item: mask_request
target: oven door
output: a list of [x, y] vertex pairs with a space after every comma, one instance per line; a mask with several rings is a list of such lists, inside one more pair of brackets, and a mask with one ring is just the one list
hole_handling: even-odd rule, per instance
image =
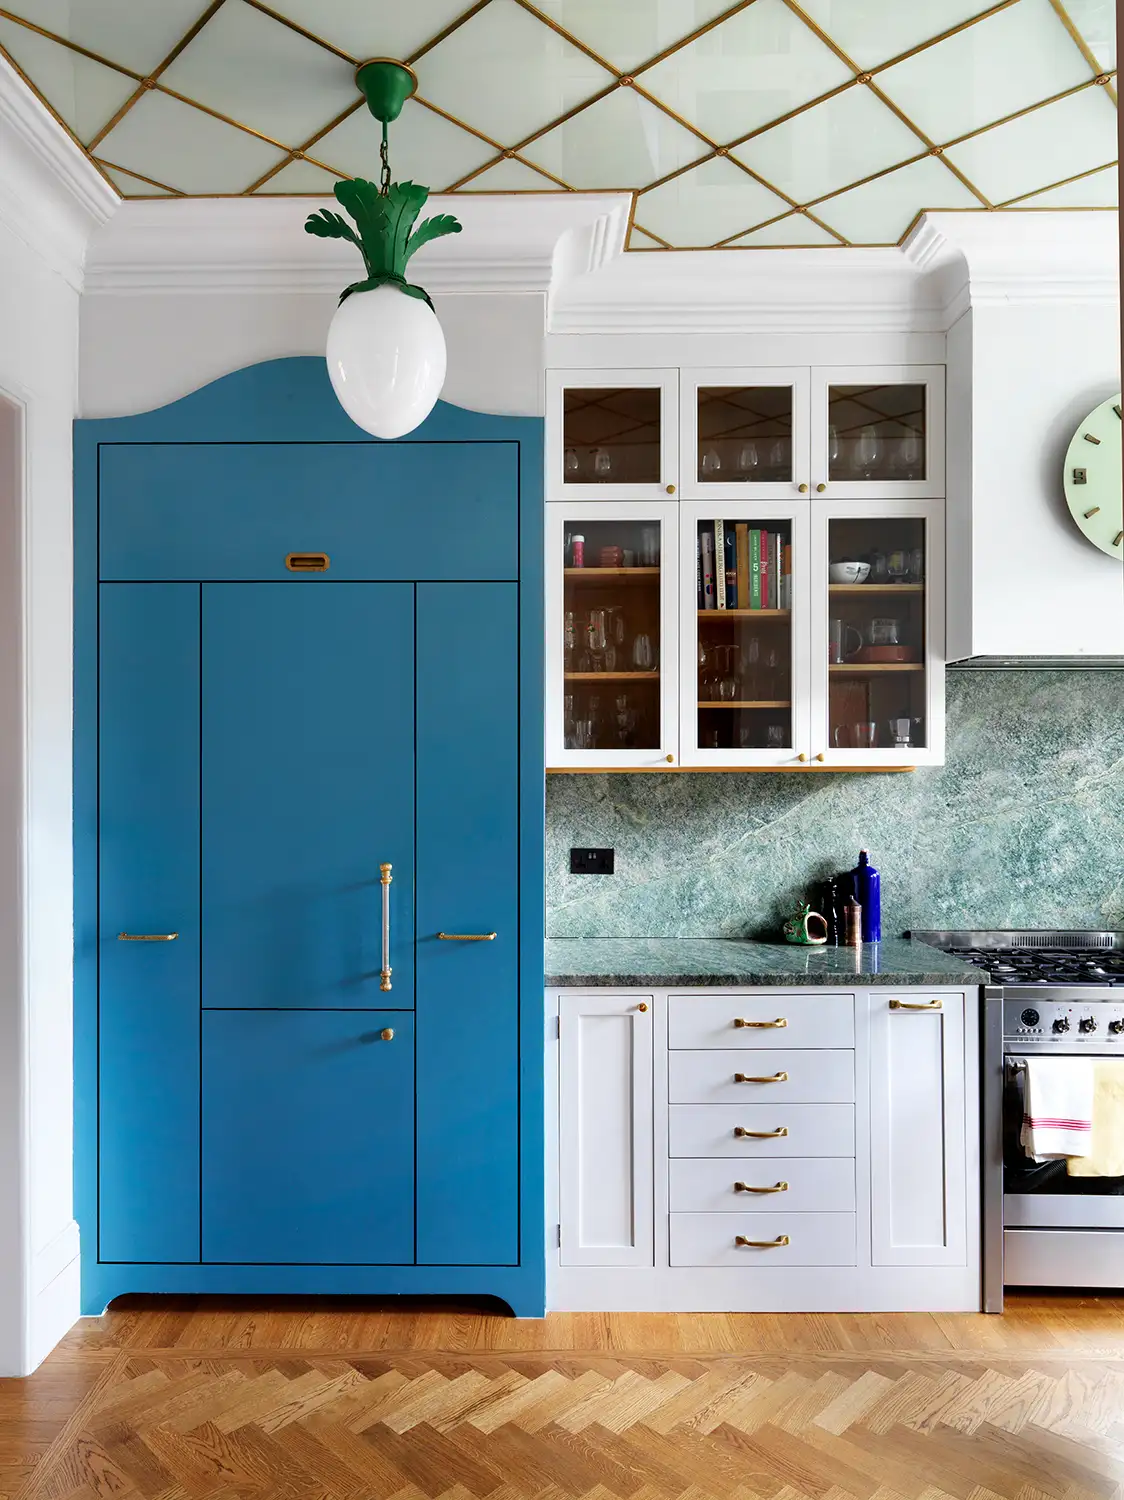
[[[1007, 1054], [1004, 1058], [1003, 1111], [1003, 1220], [1005, 1228], [1051, 1228], [1110, 1229], [1124, 1228], [1124, 1177], [1070, 1177], [1065, 1158], [1037, 1163], [1025, 1154], [1019, 1140], [1024, 1110], [1025, 1069], [1019, 1064], [1019, 1055]], [[1050, 1056], [1064, 1055], [1051, 1048]]]

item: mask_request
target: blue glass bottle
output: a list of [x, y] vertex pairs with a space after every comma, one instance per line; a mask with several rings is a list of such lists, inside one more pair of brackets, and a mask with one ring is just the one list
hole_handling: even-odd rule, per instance
[[862, 907], [862, 942], [878, 943], [881, 937], [880, 877], [877, 869], [870, 864], [867, 850], [861, 850], [858, 865], [852, 873], [856, 900]]

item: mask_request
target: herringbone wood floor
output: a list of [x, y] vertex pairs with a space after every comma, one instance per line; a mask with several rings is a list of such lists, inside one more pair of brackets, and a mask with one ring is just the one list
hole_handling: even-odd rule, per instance
[[33, 1378], [0, 1383], [0, 1496], [32, 1500], [236, 1500], [693, 1500], [945, 1500], [1069, 1500], [1124, 1496], [1124, 1300], [1019, 1298], [1004, 1319], [944, 1316], [560, 1315], [523, 1323], [467, 1309], [292, 1302], [138, 1299], [79, 1326]]

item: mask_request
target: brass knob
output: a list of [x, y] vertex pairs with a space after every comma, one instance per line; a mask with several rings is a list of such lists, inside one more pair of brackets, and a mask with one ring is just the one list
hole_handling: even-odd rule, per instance
[[668, 753], [666, 756], [666, 760], [669, 764], [674, 762], [674, 757], [673, 753]]
[[381, 1030], [380, 1035], [381, 1040], [385, 1041], [389, 1041], [393, 1040], [395, 1034], [393, 1028], [385, 1028]]
[[798, 491], [803, 494], [808, 491], [808, 483], [800, 483], [798, 486]]
[[669, 494], [674, 494], [676, 490], [676, 486], [673, 484], [668, 484], [666, 487], [666, 492]]
[[798, 754], [797, 758], [800, 763], [806, 763], [808, 759], [806, 752], [802, 752]]
[[636, 1007], [638, 1011], [643, 1012], [647, 1012], [649, 1008], [647, 1003], [641, 1002]]
[[817, 484], [816, 489], [818, 493], [823, 493], [827, 490], [827, 485], [821, 482]]
[[820, 763], [825, 763], [825, 753], [822, 751], [815, 756], [816, 761]]

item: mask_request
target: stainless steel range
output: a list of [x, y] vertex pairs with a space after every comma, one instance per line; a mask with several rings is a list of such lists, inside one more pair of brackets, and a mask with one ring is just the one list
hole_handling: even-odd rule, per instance
[[1099, 931], [946, 931], [911, 933], [913, 937], [961, 957], [991, 977], [984, 990], [982, 1110], [984, 1262], [984, 1300], [986, 1311], [1002, 1311], [1004, 1285], [1124, 1287], [1124, 1177], [1069, 1177], [1064, 1159], [1038, 1163], [1027, 1157], [1018, 1141], [1023, 1115], [1023, 1060], [1034, 1055], [1124, 1057], [1124, 933]]

